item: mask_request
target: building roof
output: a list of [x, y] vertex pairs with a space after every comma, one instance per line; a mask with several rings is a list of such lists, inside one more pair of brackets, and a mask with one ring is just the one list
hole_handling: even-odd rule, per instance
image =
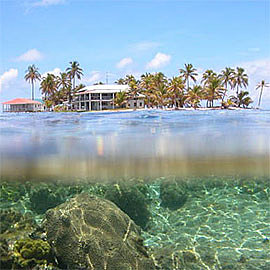
[[120, 85], [114, 84], [112, 85], [95, 85], [87, 86], [78, 91], [77, 94], [97, 93], [115, 93], [124, 91], [128, 91], [129, 90], [129, 86], [127, 85]]
[[1, 103], [4, 104], [11, 104], [9, 105], [13, 104], [15, 105], [26, 104], [42, 104], [41, 102], [34, 100], [32, 100], [24, 98], [17, 98], [9, 101], [3, 102]]

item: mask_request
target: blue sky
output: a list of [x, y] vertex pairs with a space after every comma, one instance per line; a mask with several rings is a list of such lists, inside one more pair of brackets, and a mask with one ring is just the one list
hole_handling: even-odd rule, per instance
[[[251, 1], [235, 1], [219, 0], [203, 1], [135, 0], [131, 1], [97, 0], [28, 0], [0, 0], [1, 6], [1, 14], [0, 19], [1, 31], [0, 102], [17, 97], [31, 97], [30, 85], [23, 80], [25, 71], [30, 64], [34, 64], [38, 67], [41, 74], [48, 72], [58, 73], [65, 70], [70, 61], [78, 61], [84, 71], [83, 83], [91, 84], [97, 81], [105, 82], [106, 72], [109, 73], [109, 82], [113, 83], [116, 79], [130, 73], [137, 75], [147, 72], [163, 71], [167, 76], [174, 76], [179, 74], [179, 68], [183, 67], [184, 63], [192, 63], [198, 70], [200, 74], [206, 69], [212, 68], [217, 72], [227, 66], [235, 67], [240, 66], [245, 68], [250, 77], [249, 90], [256, 106], [258, 93], [255, 89], [256, 83], [263, 79], [270, 83], [270, 1], [257, 0]], [[270, 108], [270, 87], [264, 93], [263, 105]], [[40, 96], [37, 84], [36, 89], [36, 96]]]

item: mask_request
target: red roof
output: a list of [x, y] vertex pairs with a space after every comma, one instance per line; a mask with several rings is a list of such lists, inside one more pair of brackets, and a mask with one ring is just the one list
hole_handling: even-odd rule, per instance
[[41, 102], [37, 101], [24, 98], [17, 98], [9, 101], [3, 102], [1, 103], [3, 104], [42, 104]]

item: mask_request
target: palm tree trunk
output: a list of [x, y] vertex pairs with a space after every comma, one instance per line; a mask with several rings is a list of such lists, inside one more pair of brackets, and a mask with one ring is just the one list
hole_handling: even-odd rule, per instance
[[224, 101], [226, 94], [227, 90], [227, 86], [228, 86], [226, 82], [225, 87], [224, 93], [222, 97], [222, 103]]
[[263, 90], [263, 86], [262, 84], [259, 98], [258, 109], [260, 107], [261, 99]]
[[32, 100], [34, 100], [34, 84], [32, 80]]

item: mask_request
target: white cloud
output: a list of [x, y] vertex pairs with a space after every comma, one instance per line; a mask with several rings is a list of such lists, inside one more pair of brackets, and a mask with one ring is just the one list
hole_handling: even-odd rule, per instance
[[35, 6], [45, 6], [56, 5], [61, 4], [65, 2], [65, 0], [42, 0], [37, 2], [36, 2], [32, 5]]
[[131, 46], [133, 50], [138, 51], [145, 51], [150, 50], [156, 48], [160, 46], [160, 44], [156, 42], [146, 41], [142, 41], [144, 42], [141, 42], [134, 44]]
[[46, 72], [42, 74], [42, 77], [46, 77], [48, 73], [49, 74], [52, 74], [56, 76], [59, 76], [61, 72], [61, 69], [59, 68], [54, 68], [53, 70], [49, 71]]
[[90, 74], [90, 76], [86, 77], [83, 78], [82, 83], [94, 83], [100, 81], [100, 80], [102, 76], [102, 74], [98, 71], [92, 71]]
[[171, 56], [166, 54], [160, 53], [161, 52], [157, 53], [153, 59], [148, 63], [147, 62], [146, 68], [149, 69], [153, 69], [165, 66], [165, 65], [169, 64], [170, 60], [171, 60]]
[[3, 86], [7, 86], [10, 82], [16, 78], [17, 78], [18, 74], [18, 70], [16, 69], [10, 68], [12, 69], [10, 69], [2, 74], [0, 77], [0, 92], [2, 91], [3, 87]]
[[266, 81], [267, 78], [270, 78], [270, 59], [262, 59], [258, 60], [240, 63], [242, 64], [238, 65], [242, 67], [247, 71], [248, 75], [252, 76], [256, 75], [255, 76], [263, 77]]
[[133, 59], [129, 57], [125, 58], [124, 58], [117, 63], [116, 67], [120, 69], [120, 68], [124, 68], [125, 67], [128, 65], [132, 64], [133, 63]]
[[20, 56], [15, 60], [19, 61], [23, 61], [28, 62], [41, 60], [43, 57], [43, 55], [36, 49], [31, 49], [29, 50]]

